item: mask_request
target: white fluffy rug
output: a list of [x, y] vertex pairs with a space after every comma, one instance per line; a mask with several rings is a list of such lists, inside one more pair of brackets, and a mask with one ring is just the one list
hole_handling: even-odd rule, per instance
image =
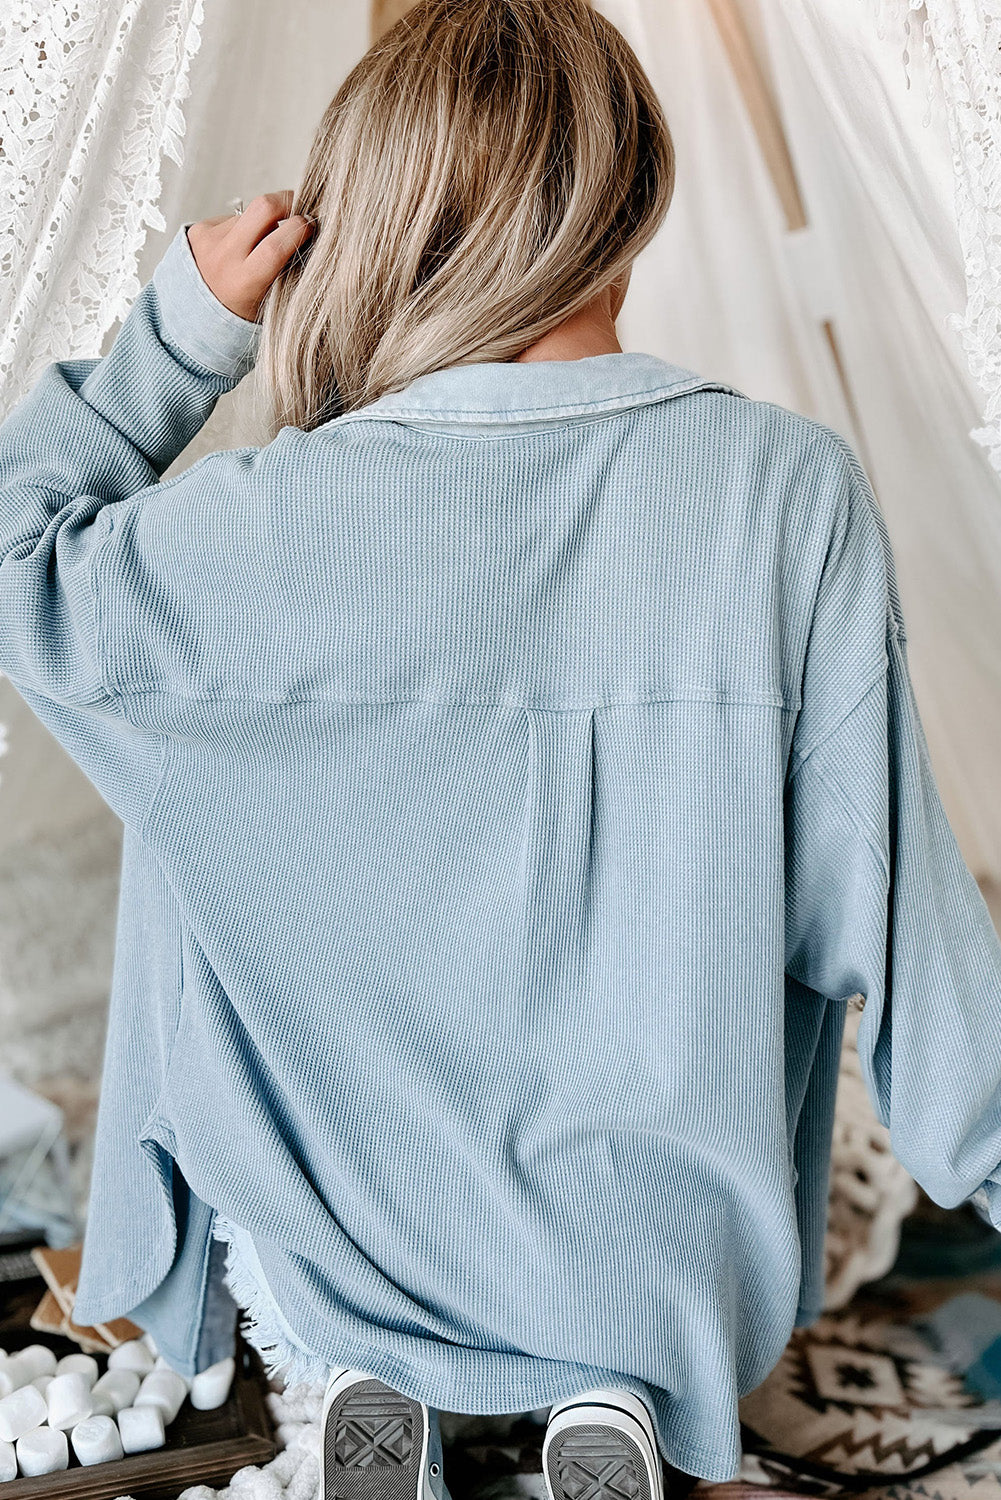
[[280, 1450], [272, 1461], [264, 1466], [250, 1465], [236, 1472], [227, 1486], [219, 1490], [200, 1484], [182, 1490], [179, 1500], [280, 1500], [314, 1500], [318, 1493], [320, 1428], [319, 1424], [324, 1388], [323, 1381], [310, 1385], [300, 1384], [282, 1392], [273, 1388], [265, 1398], [275, 1425], [275, 1434]]

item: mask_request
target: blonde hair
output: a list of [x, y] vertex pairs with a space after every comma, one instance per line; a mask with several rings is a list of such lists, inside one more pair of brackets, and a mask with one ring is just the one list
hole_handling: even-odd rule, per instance
[[263, 325], [257, 363], [270, 404], [270, 437], [287, 424], [310, 430], [439, 368], [464, 363], [510, 360], [617, 281], [655, 233], [668, 209], [674, 187], [674, 151], [669, 131], [651, 83], [623, 35], [585, 0], [419, 0], [363, 55], [326, 108], [314, 138], [291, 212], [313, 215], [319, 226], [269, 289], [260, 316]]

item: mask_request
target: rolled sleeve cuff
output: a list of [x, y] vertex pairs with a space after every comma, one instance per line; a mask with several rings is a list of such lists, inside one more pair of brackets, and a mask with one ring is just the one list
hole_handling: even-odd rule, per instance
[[228, 308], [215, 296], [201, 276], [187, 237], [188, 224], [180, 227], [153, 274], [152, 281], [157, 295], [163, 339], [213, 373], [237, 381], [248, 373], [255, 363], [263, 325], [243, 318]]
[[1001, 1166], [997, 1172], [990, 1174], [969, 1200], [981, 1218], [1001, 1232]]

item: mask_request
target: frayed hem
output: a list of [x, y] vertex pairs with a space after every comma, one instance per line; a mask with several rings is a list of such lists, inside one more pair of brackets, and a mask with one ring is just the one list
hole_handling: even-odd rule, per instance
[[259, 1354], [268, 1377], [280, 1381], [286, 1389], [301, 1383], [314, 1384], [329, 1378], [330, 1366], [292, 1340], [273, 1299], [242, 1259], [238, 1241], [241, 1231], [216, 1212], [212, 1230], [213, 1237], [222, 1241], [226, 1247], [225, 1281], [235, 1301], [248, 1316], [240, 1324], [240, 1333]]

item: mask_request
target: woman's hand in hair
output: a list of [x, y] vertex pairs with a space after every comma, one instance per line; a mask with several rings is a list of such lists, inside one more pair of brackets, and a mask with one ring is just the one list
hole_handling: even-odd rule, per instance
[[294, 192], [290, 190], [261, 194], [252, 199], [241, 214], [222, 216], [190, 224], [187, 237], [200, 275], [217, 299], [238, 316], [256, 322], [266, 292], [297, 251], [308, 242], [315, 229], [315, 222], [302, 215], [290, 216]]

